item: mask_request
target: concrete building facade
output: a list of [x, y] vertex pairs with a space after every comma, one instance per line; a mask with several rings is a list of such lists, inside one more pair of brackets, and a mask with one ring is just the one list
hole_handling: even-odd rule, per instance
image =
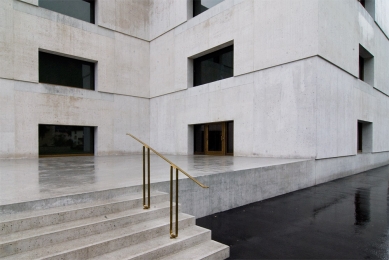
[[[138, 153], [140, 149], [125, 133], [130, 132], [150, 144], [160, 152], [168, 154], [189, 155], [194, 153], [194, 124], [234, 121], [233, 145], [233, 156], [243, 156], [315, 159], [316, 182], [319, 183], [389, 163], [389, 2], [385, 0], [311, 0], [225, 0], [193, 18], [193, 0], [95, 0], [95, 23], [90, 23], [40, 7], [38, 0], [2, 0], [0, 4], [0, 90], [0, 158], [38, 157], [38, 126], [42, 124], [57, 125], [95, 126], [95, 156]], [[42, 83], [39, 79], [39, 52], [45, 52], [95, 63], [95, 90], [89, 90]], [[197, 86], [193, 86], [193, 60], [201, 56], [233, 44], [233, 77]], [[361, 81], [361, 59], [364, 59], [364, 75]], [[358, 138], [363, 139], [363, 147], [358, 147]]]

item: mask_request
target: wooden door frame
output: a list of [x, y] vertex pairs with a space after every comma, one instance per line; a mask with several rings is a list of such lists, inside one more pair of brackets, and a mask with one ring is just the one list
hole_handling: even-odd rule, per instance
[[[226, 122], [214, 122], [216, 123], [212, 123], [204, 124], [204, 154], [207, 155], [226, 155]], [[222, 137], [221, 135], [222, 141], [222, 147], [221, 151], [208, 151], [208, 137], [209, 133], [208, 128], [209, 130], [209, 125], [213, 125], [211, 124], [221, 124], [222, 126]]]

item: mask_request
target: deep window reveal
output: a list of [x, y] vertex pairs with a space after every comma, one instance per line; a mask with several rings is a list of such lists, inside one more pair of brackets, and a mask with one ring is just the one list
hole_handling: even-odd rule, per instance
[[86, 89], [93, 90], [95, 89], [95, 64], [90, 62], [75, 59], [52, 54], [43, 52], [39, 52], [39, 83], [45, 83], [73, 87]]
[[43, 8], [47, 9], [69, 16], [91, 23], [95, 23], [95, 0], [70, 0], [72, 1], [66, 0], [39, 0], [38, 5]]

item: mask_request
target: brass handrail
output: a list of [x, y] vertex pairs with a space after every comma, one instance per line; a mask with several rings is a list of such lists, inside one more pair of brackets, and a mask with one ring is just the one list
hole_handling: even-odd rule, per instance
[[[150, 209], [150, 150], [152, 151], [161, 158], [170, 164], [170, 238], [176, 238], [178, 235], [178, 176], [178, 172], [180, 171], [190, 179], [203, 188], [210, 188], [203, 184], [198, 181], [185, 171], [172, 162], [147, 144], [131, 134], [127, 132], [127, 136], [128, 135], [136, 140], [143, 145], [143, 209]], [[174, 167], [176, 170], [176, 226], [175, 228], [177, 232], [173, 233], [173, 176], [173, 171]], [[145, 151], [147, 147], [147, 152], [148, 186], [147, 184], [148, 190], [148, 202], [146, 206], [146, 192], [145, 188], [146, 184], [146, 179], [145, 175], [146, 169], [146, 161], [145, 157], [146, 151]]]

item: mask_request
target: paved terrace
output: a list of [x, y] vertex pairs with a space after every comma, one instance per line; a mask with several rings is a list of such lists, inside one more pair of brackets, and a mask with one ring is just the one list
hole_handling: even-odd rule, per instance
[[[80, 193], [132, 186], [142, 185], [142, 155], [124, 156], [84, 157], [66, 157], [31, 159], [0, 159], [0, 205], [36, 200]], [[166, 156], [170, 160], [195, 177], [232, 172], [304, 161], [306, 160], [300, 159], [255, 158], [249, 157], [215, 156], [207, 156], [197, 155], [195, 156]], [[151, 155], [151, 183], [169, 181], [169, 164], [155, 155]], [[179, 178], [186, 178], [182, 173]]]

